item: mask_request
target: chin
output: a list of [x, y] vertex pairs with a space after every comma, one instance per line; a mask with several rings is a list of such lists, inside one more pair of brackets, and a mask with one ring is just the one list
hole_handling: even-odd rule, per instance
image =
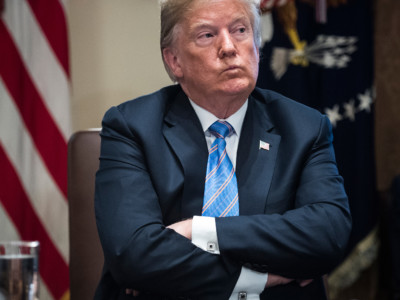
[[240, 81], [239, 82], [235, 81], [237, 82], [232, 82], [228, 84], [224, 87], [224, 90], [226, 94], [235, 95], [246, 95], [247, 98], [250, 93], [251, 93], [255, 86], [255, 83], [253, 84], [247, 81], [246, 82]]

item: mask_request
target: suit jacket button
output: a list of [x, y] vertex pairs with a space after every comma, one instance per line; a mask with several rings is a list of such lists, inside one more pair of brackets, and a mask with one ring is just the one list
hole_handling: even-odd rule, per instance
[[247, 293], [245, 292], [239, 292], [238, 296], [238, 300], [246, 300], [247, 298]]

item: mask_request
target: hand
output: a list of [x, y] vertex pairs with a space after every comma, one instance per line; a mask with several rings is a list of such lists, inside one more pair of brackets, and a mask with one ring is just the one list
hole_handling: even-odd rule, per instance
[[266, 288], [270, 288], [279, 285], [285, 285], [295, 280], [287, 278], [277, 275], [269, 273], [266, 285]]
[[[280, 285], [284, 285], [294, 281], [294, 279], [286, 278], [278, 275], [272, 274], [268, 274], [268, 279], [266, 284], [266, 288], [274, 287], [275, 286]], [[311, 283], [314, 280], [312, 279], [299, 279], [295, 281], [297, 281], [301, 287], [304, 287]]]
[[190, 240], [191, 240], [192, 236], [192, 219], [186, 219], [188, 220], [181, 221], [168, 226], [166, 227], [175, 231], [179, 234], [185, 237]]
[[313, 280], [314, 279], [306, 279], [300, 280], [298, 279], [297, 281], [301, 287], [304, 287], [311, 283]]
[[138, 296], [140, 292], [132, 289], [126, 289], [126, 295], [132, 295], [134, 297]]

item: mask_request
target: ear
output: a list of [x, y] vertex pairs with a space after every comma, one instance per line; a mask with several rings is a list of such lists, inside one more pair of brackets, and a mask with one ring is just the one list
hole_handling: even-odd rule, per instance
[[177, 53], [177, 50], [169, 47], [165, 48], [164, 48], [162, 52], [164, 60], [169, 67], [174, 76], [178, 79], [183, 77], [183, 74], [182, 69], [180, 65]]

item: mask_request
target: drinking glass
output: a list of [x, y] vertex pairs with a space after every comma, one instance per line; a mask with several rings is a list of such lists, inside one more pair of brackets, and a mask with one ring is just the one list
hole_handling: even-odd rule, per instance
[[26, 241], [0, 241], [0, 300], [37, 300], [39, 296], [39, 272], [38, 268], [39, 262], [39, 241], [34, 241], [30, 242]]

